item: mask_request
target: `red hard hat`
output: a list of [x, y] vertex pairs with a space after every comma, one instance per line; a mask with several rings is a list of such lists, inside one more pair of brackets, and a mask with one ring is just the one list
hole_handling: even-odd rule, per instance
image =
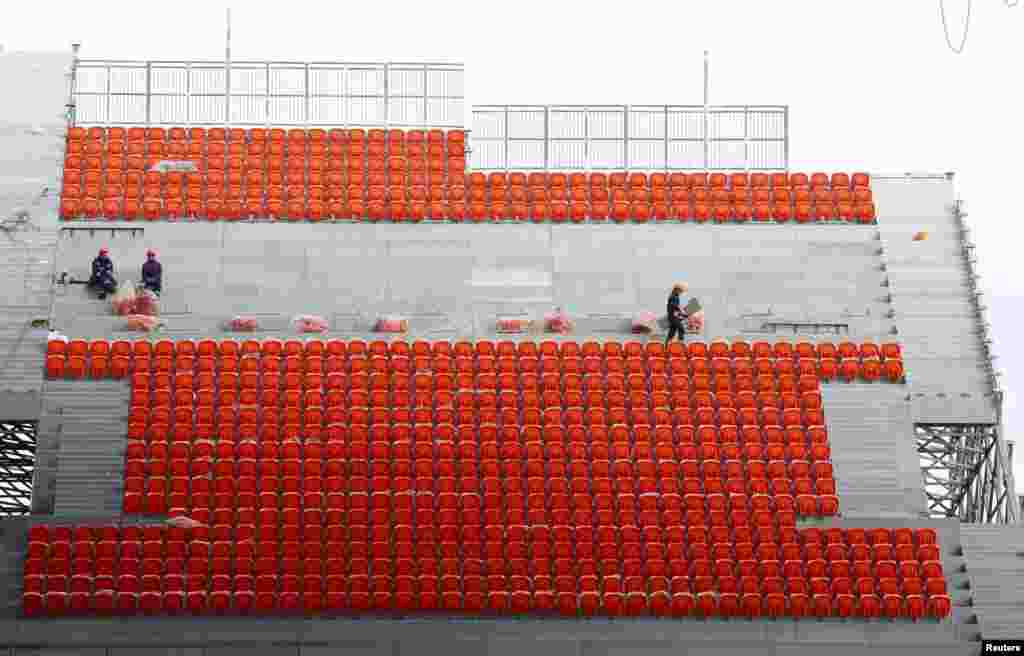
[[154, 257], [156, 256], [156, 252], [152, 249], [148, 249], [146, 252], [146, 256], [149, 257]]
[[105, 255], [109, 253], [109, 250], [105, 247], [101, 247], [101, 249], [99, 251], [99, 255]]

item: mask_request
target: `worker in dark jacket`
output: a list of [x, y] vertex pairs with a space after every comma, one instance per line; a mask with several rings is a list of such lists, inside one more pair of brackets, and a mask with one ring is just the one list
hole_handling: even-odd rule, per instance
[[117, 285], [116, 281], [113, 275], [113, 264], [109, 256], [108, 248], [104, 247], [100, 249], [97, 257], [92, 261], [92, 271], [88, 286], [98, 291], [101, 300], [106, 298], [106, 295], [116, 291]]
[[162, 267], [156, 258], [156, 253], [151, 249], [146, 252], [147, 261], [142, 265], [142, 280], [144, 288], [152, 291], [158, 295], [160, 295], [162, 288]]
[[680, 341], [685, 341], [685, 321], [688, 317], [682, 310], [680, 305], [681, 295], [686, 292], [688, 288], [684, 283], [674, 285], [667, 302], [667, 320], [669, 324], [669, 331], [666, 340], [666, 347], [674, 336], [678, 335]]

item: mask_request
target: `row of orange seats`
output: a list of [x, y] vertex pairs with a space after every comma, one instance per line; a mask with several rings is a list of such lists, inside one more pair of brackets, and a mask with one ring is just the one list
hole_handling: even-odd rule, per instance
[[[754, 382], [758, 376], [808, 378], [804, 391], [818, 389], [813, 379], [826, 368], [851, 363], [860, 366], [884, 363], [878, 358], [817, 359], [813, 358], [787, 359], [751, 358], [675, 359], [651, 359], [610, 357], [606, 360], [596, 357], [538, 358], [467, 358], [395, 356], [389, 359], [381, 356], [344, 358], [337, 356], [296, 356], [198, 357], [179, 355], [175, 357], [139, 358], [113, 356], [114, 362], [129, 363], [135, 373], [247, 373], [315, 375], [342, 374], [343, 378], [360, 374], [412, 375], [417, 389], [452, 389], [453, 378], [458, 387], [477, 387], [472, 375], [492, 375], [500, 377], [495, 384], [503, 388], [528, 388], [540, 386], [548, 376], [562, 377], [574, 376], [574, 387], [603, 388], [620, 383], [619, 378], [624, 376], [631, 387], [644, 387], [641, 381], [629, 382], [630, 375], [650, 379], [655, 391], [693, 386], [702, 390], [719, 379], [733, 381], [748, 375]], [[49, 355], [56, 360], [86, 360], [84, 356]], [[88, 360], [108, 361], [107, 355], [90, 355]], [[277, 375], [270, 386], [279, 387], [282, 381]], [[700, 383], [696, 378], [701, 376], [709, 378]], [[898, 359], [887, 359], [883, 362], [902, 362]]]
[[371, 172], [366, 176], [337, 171], [280, 171], [265, 173], [261, 170], [228, 170], [226, 177], [220, 171], [187, 174], [188, 179], [163, 182], [147, 173], [112, 171], [65, 169], [62, 198], [119, 198], [220, 200], [305, 198], [309, 200], [342, 199], [373, 201], [467, 202], [492, 206], [498, 203], [536, 205], [569, 203], [582, 204], [650, 203], [680, 206], [692, 204], [745, 206], [848, 205], [868, 204], [874, 201], [870, 190], [797, 192], [757, 190], [750, 194], [699, 189], [664, 192], [574, 189], [568, 192], [555, 190], [512, 188], [506, 194], [486, 193], [481, 189], [467, 188], [452, 182], [451, 177], [457, 169], [449, 168], [447, 172], [440, 166], [435, 170], [415, 172], [392, 170], [385, 174]]
[[[663, 375], [682, 376], [715, 375], [730, 377], [742, 375], [780, 375], [814, 376], [817, 368], [826, 363], [835, 365], [846, 361], [865, 362], [882, 362], [876, 347], [874, 355], [860, 356], [857, 351], [844, 357], [789, 357], [783, 358], [739, 356], [717, 356], [709, 358], [614, 356], [501, 356], [418, 356], [394, 355], [390, 356], [338, 355], [288, 355], [201, 356], [185, 355], [151, 357], [147, 354], [139, 356], [117, 355], [113, 356], [129, 359], [137, 372], [191, 372], [195, 371], [289, 373], [413, 373], [419, 376], [429, 376], [433, 374], [556, 374]], [[83, 355], [50, 354], [59, 357], [88, 357]], [[91, 353], [89, 358], [105, 358], [107, 354]], [[886, 357], [885, 361], [901, 359]]]
[[[528, 459], [557, 462], [630, 459], [640, 462], [652, 462], [670, 472], [674, 465], [661, 463], [697, 462], [712, 460], [724, 463], [726, 478], [744, 475], [743, 462], [783, 460], [829, 461], [830, 455], [826, 429], [822, 426], [786, 430], [783, 437], [779, 426], [774, 427], [775, 437], [718, 444], [701, 443], [699, 449], [692, 436], [681, 436], [677, 443], [671, 434], [666, 440], [656, 440], [655, 444], [610, 442], [606, 439], [590, 439], [577, 433], [566, 440], [529, 441], [527, 432], [502, 430], [489, 437], [481, 430], [479, 440], [463, 440], [458, 443], [435, 440], [432, 428], [422, 427], [405, 437], [391, 434], [361, 442], [352, 439], [305, 440], [288, 440], [280, 442], [250, 440], [232, 441], [191, 440], [157, 441], [129, 440], [126, 449], [126, 459], [166, 463], [177, 460], [209, 463], [214, 460], [229, 462], [251, 461], [270, 463], [280, 460], [307, 460], [333, 462], [390, 458], [407, 460], [423, 457], [500, 462], [517, 462]], [[715, 473], [714, 468], [709, 464], [704, 473]], [[693, 477], [703, 477], [698, 470]]]
[[[65, 169], [64, 184], [70, 194], [75, 186], [92, 187], [93, 191], [84, 195], [96, 197], [102, 195], [101, 189], [112, 186], [124, 187], [127, 194], [130, 189], [143, 189], [143, 196], [160, 196], [164, 190], [173, 189], [204, 188], [208, 197], [213, 193], [258, 187], [291, 186], [328, 187], [328, 197], [337, 189], [372, 187], [407, 188], [411, 190], [430, 188], [430, 192], [424, 199], [436, 200], [464, 200], [468, 192], [459, 178], [448, 179], [443, 163], [435, 169], [436, 162], [430, 164], [430, 172], [380, 173], [334, 166], [337, 160], [311, 160], [309, 168], [270, 170], [209, 170], [192, 172], [170, 171], [162, 173], [158, 171], [126, 171], [74, 166]], [[871, 200], [867, 192], [858, 191], [852, 197], [859, 200]]]
[[[350, 486], [343, 478], [365, 465], [361, 460], [350, 465], [343, 461], [328, 461], [220, 460], [216, 461], [179, 459], [170, 461], [137, 459], [126, 459], [125, 484], [134, 488], [129, 492], [142, 492], [146, 480], [154, 478], [179, 480], [182, 490], [172, 483], [172, 491], [185, 493], [189, 487], [197, 493], [244, 491], [255, 494], [257, 490], [277, 492], [345, 492]], [[594, 494], [613, 491], [652, 495], [661, 494], [728, 495], [729, 503], [736, 507], [737, 498], [745, 509], [753, 508], [751, 497], [808, 494], [835, 495], [835, 480], [829, 476], [812, 477], [777, 476], [772, 479], [733, 477], [727, 479], [711, 476], [680, 480], [678, 476], [619, 477], [614, 479], [587, 476], [574, 476], [568, 481], [574, 491]], [[501, 490], [508, 494], [524, 489], [521, 476], [486, 476], [474, 482], [474, 477], [462, 472], [460, 481], [456, 484], [455, 461], [439, 461], [432, 466], [450, 469], [453, 473], [446, 477], [432, 472], [416, 474], [416, 490], [441, 493], [458, 491]], [[397, 472], [407, 472], [404, 486], [382, 474], [374, 477], [373, 490], [386, 492], [410, 492], [414, 481], [407, 475], [416, 467], [426, 467], [426, 463], [396, 460], [391, 466], [392, 479], [402, 478]], [[501, 465], [495, 461], [485, 461], [478, 465], [484, 469], [514, 471], [523, 467], [521, 463]], [[302, 482], [297, 475], [287, 481], [278, 474], [284, 471], [302, 472]], [[211, 475], [230, 484], [210, 484]], [[238, 502], [243, 507], [259, 504]], [[538, 468], [545, 461], [535, 461]], [[582, 461], [577, 464], [586, 469]]]
[[366, 341], [362, 339], [222, 339], [207, 339], [179, 339], [95, 340], [73, 339], [66, 342], [51, 339], [46, 346], [48, 355], [85, 356], [89, 354], [100, 355], [172, 357], [178, 355], [209, 357], [220, 355], [234, 357], [264, 355], [289, 356], [373, 356], [524, 357], [599, 357], [696, 358], [730, 357], [739, 358], [814, 358], [829, 359], [870, 358], [901, 359], [899, 343], [889, 342], [880, 345], [868, 341], [858, 344], [850, 341], [813, 343], [805, 341], [752, 342], [716, 340], [709, 343], [701, 340], [664, 344], [660, 341], [586, 341], [568, 340], [522, 341], [481, 339], [476, 341], [410, 341], [403, 339]]
[[426, 176], [426, 170], [418, 172], [391, 171], [385, 174], [371, 172], [366, 176], [336, 171], [306, 171], [272, 172], [265, 175], [263, 171], [228, 171], [226, 178], [220, 171], [211, 171], [204, 181], [202, 174], [188, 174], [189, 180], [162, 183], [136, 171], [130, 172], [87, 170], [83, 176], [78, 169], [66, 170], [62, 190], [63, 199], [91, 199], [170, 200], [179, 199], [204, 200], [283, 200], [288, 198], [310, 200], [359, 200], [365, 202], [413, 201], [420, 202], [464, 202], [483, 205], [493, 212], [495, 206], [528, 205], [609, 205], [639, 203], [682, 207], [688, 205], [729, 206], [739, 208], [815, 206], [868, 205], [873, 202], [870, 190], [800, 192], [756, 190], [753, 194], [737, 194], [725, 191], [707, 193], [704, 189], [678, 190], [668, 193], [614, 190], [610, 193], [596, 190], [573, 190], [569, 193], [512, 187], [507, 194], [485, 194], [482, 190], [446, 183], [456, 173], [459, 162], [450, 162], [447, 174], [441, 163]]
[[67, 141], [126, 141], [130, 142], [147, 141], [191, 141], [223, 143], [361, 143], [465, 143], [465, 131], [457, 129], [443, 130], [439, 129], [423, 130], [343, 128], [326, 129], [278, 128], [234, 128], [132, 127], [128, 128], [91, 126], [87, 128], [75, 126], [68, 129]]
[[452, 154], [445, 157], [432, 157], [427, 159], [381, 158], [352, 158], [344, 161], [339, 158], [311, 158], [308, 163], [304, 160], [285, 160], [278, 158], [260, 158], [200, 159], [191, 156], [170, 160], [171, 155], [160, 156], [114, 155], [94, 155], [72, 153], [67, 155], [65, 162], [65, 179], [74, 182], [82, 171], [102, 171], [104, 176], [122, 174], [126, 177], [152, 170], [164, 161], [190, 162], [195, 171], [207, 175], [245, 175], [251, 172], [265, 172], [268, 176], [287, 172], [304, 173], [308, 168], [314, 172], [335, 171], [344, 171], [352, 178], [362, 175], [386, 175], [392, 178], [410, 176], [424, 176], [429, 173], [436, 183], [457, 183], [461, 186], [466, 170], [466, 159], [463, 155]]
[[421, 433], [447, 438], [460, 449], [487, 446], [487, 433], [513, 433], [514, 437], [505, 436], [506, 440], [519, 441], [523, 447], [544, 436], [543, 444], [556, 444], [565, 448], [582, 445], [589, 446], [595, 454], [611, 448], [608, 453], [617, 453], [620, 449], [638, 453], [648, 450], [682, 459], [712, 460], [733, 459], [740, 461], [792, 455], [800, 458], [819, 444], [827, 444], [827, 434], [823, 425], [760, 426], [665, 424], [652, 426], [648, 424], [617, 425], [613, 436], [609, 424], [573, 425], [550, 424], [545, 426], [511, 423], [500, 426], [487, 422], [459, 424], [346, 423], [310, 424], [265, 421], [258, 423], [237, 423], [223, 421], [216, 425], [212, 423], [177, 423], [129, 424], [126, 438], [150, 443], [191, 442], [195, 444], [216, 439], [218, 444], [257, 441], [262, 445], [298, 441], [308, 444], [325, 441], [329, 449], [345, 453], [361, 453], [373, 443], [383, 440], [406, 441]]
[[[420, 424], [497, 424], [590, 426], [629, 425], [684, 426], [805, 426], [824, 425], [821, 405], [797, 402], [780, 410], [777, 402], [749, 408], [715, 407], [682, 395], [671, 398], [653, 398], [643, 394], [634, 394], [627, 405], [624, 399], [610, 401], [595, 397], [580, 405], [570, 405], [565, 399], [557, 398], [542, 405], [498, 404], [494, 398], [478, 404], [471, 400], [453, 404], [450, 397], [431, 406], [426, 402], [413, 406], [405, 397], [391, 404], [387, 398], [373, 401], [363, 394], [354, 394], [352, 399], [332, 406], [303, 405], [302, 393], [289, 394], [290, 400], [275, 394], [243, 394], [238, 399], [238, 408], [234, 405], [195, 404], [181, 395], [172, 403], [133, 403], [129, 415], [129, 422], [163, 424], [173, 422], [187, 424], [258, 423], [262, 420], [275, 420], [279, 423], [323, 424], [352, 422], [366, 424], [375, 423]], [[214, 396], [209, 389], [206, 397], [212, 401]], [[357, 417], [374, 421], [356, 421]]]
[[527, 174], [520, 172], [492, 172], [488, 174], [475, 172], [467, 175], [466, 186], [493, 190], [507, 187], [560, 188], [660, 189], [677, 189], [702, 188], [714, 191], [721, 190], [763, 189], [805, 191], [830, 189], [869, 190], [870, 180], [866, 173], [834, 173], [830, 176], [819, 171], [809, 176], [805, 173], [756, 173], [736, 172], [727, 174], [700, 172], [695, 173], [625, 172], [604, 173], [600, 172], [536, 172]]
[[870, 619], [910, 619], [916, 622], [926, 616], [940, 621], [951, 613], [951, 601], [947, 595], [911, 595], [886, 594], [882, 599], [877, 595], [828, 594], [782, 593], [753, 593], [681, 592], [627, 593], [568, 592], [517, 590], [460, 593], [412, 589], [349, 591], [339, 589], [337, 581], [329, 592], [289, 590], [280, 592], [264, 590], [257, 593], [246, 586], [238, 590], [181, 590], [129, 592], [111, 590], [65, 592], [23, 592], [22, 610], [27, 617], [170, 615], [214, 616], [235, 615], [251, 616], [340, 615], [393, 612], [402, 615], [421, 613], [484, 616], [507, 615], [558, 615], [569, 618], [598, 616], [617, 617], [705, 618], [714, 617], [780, 618], [831, 617]]
[[[576, 425], [610, 423], [600, 417], [614, 418], [631, 411], [633, 415], [654, 418], [654, 423], [767, 425], [792, 424], [788, 417], [810, 417], [821, 413], [821, 398], [817, 392], [778, 392], [762, 389], [760, 394], [727, 391], [701, 392], [683, 389], [673, 393], [651, 392], [645, 388], [634, 388], [627, 392], [598, 390], [587, 392], [560, 388], [543, 391], [493, 390], [421, 390], [411, 394], [408, 388], [391, 393], [386, 389], [285, 387], [249, 387], [220, 389], [177, 385], [132, 390], [130, 411], [146, 413], [160, 409], [166, 413], [197, 412], [231, 414], [238, 408], [251, 409], [254, 414], [261, 408], [264, 417], [304, 410], [382, 410], [397, 423], [425, 423], [466, 411], [490, 411], [494, 417], [516, 417], [520, 411], [534, 413], [564, 412], [566, 422]], [[679, 421], [692, 416], [697, 422]]]
[[838, 221], [872, 224], [877, 220], [874, 204], [849, 205], [789, 206], [704, 205], [666, 206], [644, 203], [593, 204], [577, 203], [572, 204], [488, 206], [481, 203], [467, 206], [463, 203], [396, 203], [347, 201], [259, 200], [235, 201], [161, 200], [107, 199], [63, 199], [60, 209], [61, 219], [154, 220], [195, 219], [236, 221], [260, 219], [298, 221], [349, 220], [406, 222], [441, 221], [484, 223], [507, 221], [542, 223], [590, 222], [645, 223], [652, 221], [739, 223], [755, 222], [770, 223]]
[[[28, 541], [53, 545], [77, 542], [101, 542], [191, 541], [212, 542], [221, 539], [210, 526], [201, 525], [190, 528], [160, 524], [153, 525], [93, 526], [83, 525], [77, 526], [40, 524], [32, 526], [28, 532]], [[803, 527], [788, 532], [778, 540], [773, 538], [768, 542], [820, 548], [836, 545], [866, 545], [870, 546], [886, 544], [898, 547], [905, 545], [930, 546], [938, 545], [938, 535], [935, 529], [902, 527], [884, 528]], [[691, 529], [672, 541], [691, 543], [731, 542], [728, 532]], [[761, 541], [756, 534], [745, 534], [742, 540], [738, 534], [735, 541], [755, 543]], [[252, 536], [236, 535], [240, 542]], [[540, 531], [548, 527], [531, 527], [531, 531]], [[935, 557], [917, 560], [939, 560]], [[244, 524], [257, 524], [253, 521], [239, 523]], [[295, 536], [293, 541], [300, 541], [301, 537]], [[814, 556], [811, 560], [824, 556]]]
[[[79, 356], [49, 355], [45, 362], [46, 375], [50, 378], [125, 378], [132, 372], [131, 361], [127, 356], [116, 356], [109, 359], [105, 356], [95, 356], [89, 359]], [[841, 380], [848, 383], [859, 379], [869, 382], [884, 380], [895, 383], [901, 382], [904, 375], [902, 360], [883, 361], [847, 359], [838, 363], [832, 360], [818, 360], [816, 371], [818, 378], [825, 381]], [[371, 373], [355, 373], [351, 379], [340, 373], [330, 374], [325, 378], [320, 374], [289, 374], [275, 381], [275, 388], [283, 386], [289, 389], [326, 389], [339, 388], [386, 389], [398, 381], [391, 381], [384, 373], [383, 386], [373, 382]], [[499, 377], [507, 374], [481, 374], [490, 377], [483, 381], [477, 380], [474, 386], [483, 389], [501, 389], [521, 389], [524, 384], [513, 375], [509, 382], [500, 382]], [[727, 386], [731, 390], [734, 382], [738, 392], [762, 389], [761, 383], [748, 374], [737, 374], [734, 380], [731, 375], [723, 375]], [[198, 389], [214, 389], [214, 373], [199, 370], [195, 378], [190, 378], [188, 387]], [[239, 379], [236, 373], [233, 380], [225, 382], [234, 388], [241, 384], [243, 389], [257, 389], [261, 387], [258, 375], [253, 371], [251, 377]], [[705, 380], [696, 391], [711, 391], [711, 380]], [[169, 389], [173, 384], [170, 371], [162, 375], [168, 379], [161, 387]], [[403, 387], [408, 388], [412, 381], [405, 375]], [[671, 387], [667, 386], [653, 391], [668, 391]], [[205, 384], [200, 378], [210, 378]], [[770, 387], [775, 388], [777, 383], [772, 382]], [[778, 388], [784, 393], [790, 390]], [[154, 386], [159, 382], [154, 378]]]
[[[463, 143], [450, 142], [446, 143], [376, 143], [276, 142], [243, 144], [239, 143], [170, 141], [128, 142], [112, 140], [105, 143], [97, 141], [67, 141], [66, 157], [98, 157], [110, 163], [117, 157], [136, 157], [209, 162], [209, 167], [214, 168], [216, 159], [230, 159], [247, 160], [249, 169], [265, 167], [262, 160], [283, 159], [303, 161], [307, 158], [328, 158], [353, 160], [378, 159], [422, 160], [428, 158], [465, 157], [465, 147]], [[222, 163], [216, 168], [233, 168]]]
[[[833, 516], [838, 513], [838, 498], [833, 495], [774, 495], [774, 510], [727, 510], [728, 503], [722, 495], [708, 495], [707, 501], [717, 500], [721, 505], [680, 508], [640, 510], [636, 507], [601, 507], [594, 502], [563, 501], [561, 493], [553, 493], [551, 502], [528, 507], [501, 502], [503, 498], [519, 499], [524, 494], [510, 491], [502, 497], [499, 487], [486, 494], [497, 504], [483, 509], [451, 509], [425, 508], [414, 514], [411, 509], [380, 505], [393, 499], [390, 492], [379, 493], [381, 499], [372, 510], [366, 505], [369, 495], [365, 493], [325, 493], [317, 491], [263, 492], [258, 497], [259, 513], [271, 512], [285, 524], [321, 523], [326, 514], [329, 523], [356, 525], [395, 525], [436, 522], [435, 515], [445, 524], [480, 525], [485, 518], [489, 523], [530, 524], [575, 524], [661, 526], [685, 525], [772, 528], [795, 527], [798, 517]], [[181, 485], [168, 490], [166, 482], [173, 479], [151, 478], [145, 491], [124, 493], [123, 509], [126, 514], [186, 515], [206, 524], [217, 509], [253, 508], [250, 504], [257, 503], [255, 493], [240, 494], [224, 485], [217, 493], [188, 492], [189, 479], [183, 477]], [[549, 493], [539, 487], [530, 496], [540, 499]], [[480, 481], [471, 493], [477, 496], [485, 483]], [[405, 503], [401, 493], [397, 493], [396, 503]]]

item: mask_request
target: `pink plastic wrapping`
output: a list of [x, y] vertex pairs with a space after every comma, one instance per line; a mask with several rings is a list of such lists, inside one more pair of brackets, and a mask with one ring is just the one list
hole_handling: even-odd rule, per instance
[[648, 334], [654, 332], [657, 325], [657, 319], [656, 315], [650, 312], [639, 312], [634, 317], [632, 321], [632, 332], [639, 334]]

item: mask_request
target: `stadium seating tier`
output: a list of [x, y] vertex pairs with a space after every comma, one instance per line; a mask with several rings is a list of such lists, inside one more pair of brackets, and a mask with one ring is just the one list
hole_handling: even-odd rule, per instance
[[34, 526], [29, 531], [22, 606], [25, 616], [104, 615], [345, 614], [376, 613], [536, 614], [686, 617], [853, 617], [866, 619], [943, 619], [951, 610], [933, 530], [927, 529], [786, 529], [777, 536], [754, 535], [757, 542], [740, 542], [712, 527], [669, 528], [664, 539], [648, 529], [577, 526], [466, 526], [397, 527], [392, 531], [357, 525], [304, 526], [302, 533], [271, 525], [180, 528], [161, 526]]
[[[790, 173], [702, 173], [466, 172], [466, 140], [462, 130], [269, 129], [91, 128], [70, 128], [67, 135], [61, 206], [63, 220], [246, 220], [256, 218], [289, 221], [353, 220], [410, 222], [451, 220], [479, 223], [500, 221], [565, 222], [604, 221], [641, 223], [665, 221], [806, 223], [833, 220], [873, 224], [876, 214], [867, 174]], [[191, 170], [160, 170], [160, 162], [188, 162]]]
[[658, 616], [940, 618], [951, 612], [934, 531], [797, 528], [800, 515], [834, 515], [839, 511], [819, 388], [820, 379], [901, 380], [900, 348], [894, 343], [695, 342], [665, 346], [659, 342], [456, 342], [270, 339], [93, 341], [49, 341], [46, 367], [48, 376], [127, 378], [132, 382], [124, 486], [125, 513], [186, 515], [199, 524], [190, 529], [166, 526], [36, 527], [30, 529], [22, 605], [26, 616], [167, 614], [466, 613]]

